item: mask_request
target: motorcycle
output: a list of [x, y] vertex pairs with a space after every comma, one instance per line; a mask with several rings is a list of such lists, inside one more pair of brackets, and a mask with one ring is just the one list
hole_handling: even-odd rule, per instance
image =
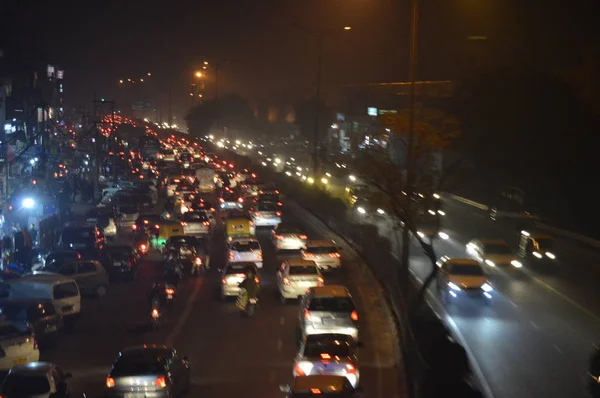
[[150, 320], [152, 328], [154, 331], [158, 330], [158, 329], [160, 325], [160, 318], [161, 316], [160, 312], [157, 308], [153, 308], [150, 315]]
[[204, 263], [200, 257], [195, 257], [192, 263], [191, 271], [191, 275], [194, 276], [199, 277], [202, 272], [206, 271], [206, 267], [205, 267]]
[[256, 297], [252, 298], [248, 298], [247, 290], [241, 287], [240, 293], [236, 301], [236, 306], [240, 309], [242, 313], [248, 317], [252, 317], [254, 314], [258, 305], [258, 298]]
[[165, 287], [165, 291], [164, 292], [167, 305], [172, 305], [173, 301], [175, 300], [176, 294], [176, 287], [173, 285], [168, 285], [168, 283]]

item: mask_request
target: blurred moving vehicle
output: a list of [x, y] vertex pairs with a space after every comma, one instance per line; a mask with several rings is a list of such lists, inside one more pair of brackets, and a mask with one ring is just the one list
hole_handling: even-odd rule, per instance
[[469, 257], [473, 258], [481, 263], [491, 267], [502, 266], [506, 266], [510, 265], [516, 268], [521, 268], [522, 264], [505, 241], [496, 239], [479, 240], [471, 240], [466, 246], [466, 251]]
[[247, 238], [235, 238], [231, 240], [228, 249], [228, 263], [239, 262], [254, 262], [258, 268], [262, 268], [263, 264], [263, 255], [261, 246], [257, 239], [252, 237]]
[[466, 297], [483, 298], [488, 305], [491, 302], [493, 289], [486, 276], [481, 265], [478, 261], [472, 259], [454, 258], [444, 256], [436, 263], [439, 268], [437, 279], [437, 290], [447, 304], [451, 304], [454, 300], [460, 297]]

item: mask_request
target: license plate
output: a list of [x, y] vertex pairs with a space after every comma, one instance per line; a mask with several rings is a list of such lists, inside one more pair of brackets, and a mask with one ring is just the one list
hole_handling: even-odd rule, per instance
[[18, 358], [12, 362], [16, 365], [23, 364], [25, 364], [27, 362], [27, 358], [23, 357], [24, 358]]
[[113, 266], [118, 267], [120, 267], [122, 265], [121, 262], [115, 262], [114, 261]]

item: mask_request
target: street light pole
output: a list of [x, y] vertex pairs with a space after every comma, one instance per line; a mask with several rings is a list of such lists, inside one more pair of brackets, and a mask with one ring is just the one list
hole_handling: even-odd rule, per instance
[[216, 118], [215, 122], [216, 126], [216, 131], [219, 132], [220, 126], [219, 127], [220, 121], [220, 117], [219, 96], [219, 70], [220, 66], [217, 62], [215, 65], [215, 106]]
[[317, 34], [317, 59], [316, 82], [315, 107], [314, 128], [313, 134], [312, 173], [314, 178], [317, 178], [319, 165], [318, 152], [319, 131], [320, 111], [319, 107], [320, 103], [321, 82], [322, 68], [322, 61], [323, 35], [323, 31], [321, 28]]
[[[409, 64], [409, 98], [407, 142], [406, 169], [406, 185], [405, 189], [408, 194], [408, 198], [406, 208], [409, 218], [412, 214], [412, 196], [414, 192], [414, 137], [416, 86], [418, 31], [419, 0], [411, 0], [411, 22], [410, 41]], [[399, 278], [400, 286], [405, 286], [408, 281], [409, 252], [410, 248], [410, 232], [407, 223], [402, 230], [402, 239], [401, 268]]]

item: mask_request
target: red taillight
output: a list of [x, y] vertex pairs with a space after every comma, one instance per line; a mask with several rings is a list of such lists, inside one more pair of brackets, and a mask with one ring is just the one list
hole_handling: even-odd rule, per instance
[[280, 235], [276, 235], [276, 239], [279, 240], [284, 240], [285, 238], [285, 237]]
[[356, 368], [351, 364], [346, 364], [345, 366], [345, 370], [346, 374], [356, 374]]
[[283, 203], [281, 202], [277, 202], [277, 205], [281, 207], [282, 205], [283, 207]]
[[313, 320], [312, 319], [310, 312], [307, 310], [305, 310], [304, 315], [305, 320], [309, 321]]
[[222, 283], [223, 284], [227, 284], [227, 280], [224, 278], [223, 277], [221, 281]]
[[153, 318], [158, 318], [160, 314], [158, 310], [159, 309], [154, 308], [153, 310], [152, 308], [152, 314], [151, 314]]
[[164, 376], [161, 376], [156, 378], [154, 383], [156, 387], [161, 388], [166, 388], [167, 385], [166, 380]]
[[166, 294], [171, 295], [175, 294], [175, 290], [172, 288], [166, 288], [165, 291]]
[[299, 239], [303, 240], [307, 240], [307, 236], [305, 235], [301, 235], [300, 234]]
[[142, 251], [146, 251], [147, 250], [147, 246], [145, 244], [141, 244], [140, 246], [140, 250]]
[[358, 314], [356, 310], [352, 311], [352, 312], [350, 316], [353, 321], [358, 321]]
[[303, 257], [310, 258], [316, 257], [315, 256], [315, 255], [311, 253], [303, 252]]
[[224, 198], [219, 198], [219, 200], [222, 204], [224, 202]]
[[134, 231], [137, 230], [137, 225], [134, 224], [132, 227], [132, 228]]
[[195, 260], [195, 264], [197, 265], [201, 265], [202, 263], [202, 259], [198, 257], [196, 257]]
[[258, 252], [258, 257], [259, 259], [263, 259], [263, 256], [261, 251]]
[[298, 364], [295, 366], [295, 370], [296, 376], [306, 376], [306, 375], [303, 369]]
[[230, 260], [234, 260], [235, 257], [234, 256], [233, 252], [230, 252], [229, 254], [229, 258]]
[[281, 216], [282, 213], [280, 212], [276, 212], [277, 217], [278, 216]]
[[256, 284], [260, 284], [260, 279], [258, 277], [254, 277], [254, 280]]
[[239, 197], [238, 200], [239, 203], [243, 203], [244, 199], [241, 197]]
[[107, 377], [106, 380], [106, 386], [107, 388], [111, 388], [115, 387], [115, 380], [111, 377]]
[[291, 284], [288, 278], [286, 277], [283, 278], [283, 282], [285, 285], [289, 285]]
[[327, 360], [331, 359], [331, 356], [327, 353], [322, 353], [320, 354], [321, 358], [322, 359]]
[[188, 225], [187, 222], [181, 222], [182, 227], [183, 226], [187, 226]]
[[341, 256], [340, 254], [336, 252], [337, 253], [330, 253], [329, 256], [333, 258], [340, 258]]
[[204, 226], [208, 226], [211, 224], [207, 221], [206, 221], [202, 223]]
[[324, 283], [324, 278], [320, 276], [318, 278], [318, 283], [319, 285], [323, 285]]

